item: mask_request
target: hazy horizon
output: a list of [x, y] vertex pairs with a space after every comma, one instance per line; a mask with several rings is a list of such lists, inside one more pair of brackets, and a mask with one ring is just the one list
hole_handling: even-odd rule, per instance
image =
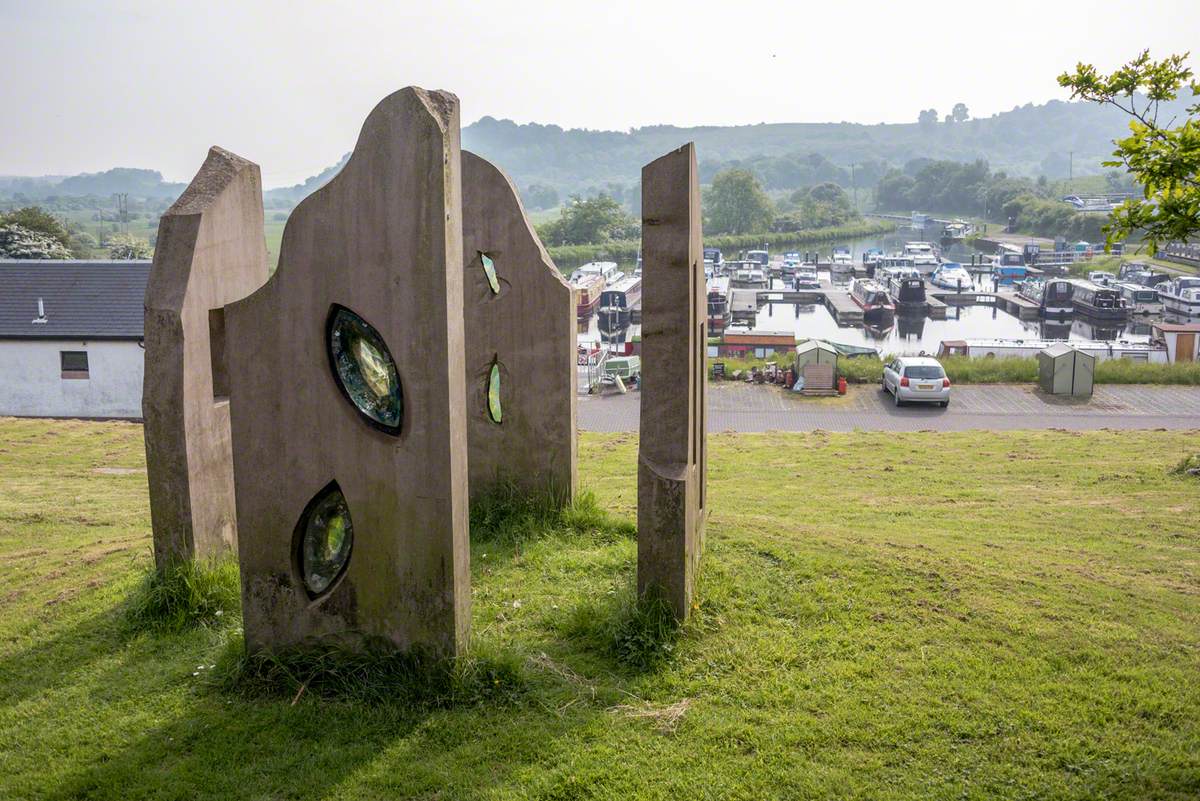
[[755, 0], [732, 7], [700, 8], [690, 4], [609, 3], [598, 17], [594, 5], [511, 3], [473, 9], [461, 1], [413, 10], [407, 5], [331, 7], [315, 3], [209, 4], [174, 7], [136, 3], [0, 2], [0, 43], [18, 80], [0, 81], [0, 101], [9, 112], [0, 140], [0, 175], [69, 175], [121, 166], [157, 169], [170, 181], [189, 181], [210, 145], [219, 144], [261, 164], [266, 188], [293, 184], [319, 172], [352, 148], [364, 116], [387, 93], [410, 84], [453, 91], [461, 98], [463, 126], [484, 116], [576, 128], [625, 131], [635, 127], [824, 122], [914, 123], [920, 109], [933, 107], [944, 115], [961, 100], [976, 118], [1066, 96], [1054, 77], [1083, 60], [1109, 71], [1148, 47], [1156, 57], [1189, 50], [1200, 27], [1200, 6], [1175, 0], [1143, 3], [1133, 14], [1126, 3], [1094, 2], [1082, 7], [1015, 1], [1000, 15], [937, 2], [914, 7], [872, 3], [791, 11]]

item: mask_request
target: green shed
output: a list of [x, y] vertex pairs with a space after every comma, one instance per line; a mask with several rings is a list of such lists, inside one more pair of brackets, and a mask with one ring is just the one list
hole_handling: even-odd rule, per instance
[[836, 372], [839, 353], [833, 346], [821, 340], [810, 339], [796, 346], [795, 371], [797, 375], [802, 375], [804, 366], [808, 364], [830, 364]]
[[1038, 353], [1039, 371], [1038, 385], [1044, 392], [1054, 395], [1091, 396], [1093, 392], [1093, 383], [1096, 357], [1064, 343], [1056, 343]]

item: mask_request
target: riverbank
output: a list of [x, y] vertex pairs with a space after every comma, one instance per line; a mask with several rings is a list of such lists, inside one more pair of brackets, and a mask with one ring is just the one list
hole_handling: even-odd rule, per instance
[[[737, 235], [713, 235], [704, 237], [704, 246], [720, 248], [728, 258], [731, 251], [760, 248], [765, 245], [772, 250], [835, 242], [889, 233], [895, 230], [895, 223], [878, 220], [865, 220], [859, 224], [814, 229], [806, 231]], [[546, 248], [552, 258], [563, 265], [573, 265], [596, 260], [625, 261], [636, 259], [640, 249], [640, 239], [628, 240], [616, 240], [598, 244], [553, 246]]]
[[[141, 427], [129, 424], [0, 420], [0, 560], [7, 577], [0, 627], [0, 798], [340, 798], [577, 799], [724, 798], [1194, 798], [1200, 738], [1200, 669], [1194, 657], [1200, 609], [1194, 574], [1200, 547], [1193, 522], [1200, 513], [1195, 478], [1171, 475], [1187, 444], [1178, 432], [1060, 432], [712, 435], [709, 441], [708, 527], [694, 622], [646, 668], [630, 661], [661, 641], [623, 620], [634, 579], [637, 543], [629, 536], [533, 531], [523, 543], [472, 542], [472, 666], [484, 653], [515, 668], [495, 678], [491, 699], [436, 706], [319, 697], [313, 687], [284, 685], [278, 695], [241, 694], [209, 678], [241, 639], [237, 622], [188, 632], [130, 634], [121, 629], [122, 605], [152, 561]], [[637, 436], [584, 434], [579, 468], [601, 505], [627, 521], [635, 518]]]

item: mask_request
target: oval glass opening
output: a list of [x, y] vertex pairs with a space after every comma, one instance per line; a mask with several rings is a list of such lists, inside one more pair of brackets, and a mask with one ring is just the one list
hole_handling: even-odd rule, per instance
[[490, 368], [487, 386], [487, 405], [489, 418], [496, 424], [502, 423], [502, 410], [500, 394], [500, 369], [498, 360], [494, 360]]
[[481, 252], [480, 254], [483, 270], [493, 294], [497, 294], [501, 291], [493, 260], [486, 254]]
[[400, 434], [403, 412], [403, 394], [395, 362], [378, 331], [357, 314], [345, 307], [334, 305], [331, 311], [327, 326], [327, 347], [335, 379], [344, 396], [363, 414], [371, 425], [393, 435]]
[[314, 497], [306, 507], [297, 526], [297, 565], [306, 590], [311, 598], [315, 598], [325, 593], [342, 573], [348, 564], [353, 542], [353, 527], [347, 502], [336, 482], [332, 482]]

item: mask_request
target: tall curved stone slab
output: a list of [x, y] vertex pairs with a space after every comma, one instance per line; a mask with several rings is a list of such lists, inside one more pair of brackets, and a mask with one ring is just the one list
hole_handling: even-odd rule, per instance
[[256, 291], [268, 278], [260, 171], [256, 164], [214, 146], [193, 181], [160, 220], [154, 260], [145, 295], [145, 365], [143, 399], [144, 432], [155, 559], [159, 570], [174, 562], [215, 557], [236, 548], [236, 525], [228, 391], [224, 359], [224, 305]]
[[643, 262], [642, 287], [642, 379], [638, 471], [638, 594], [657, 594], [669, 603], [679, 620], [687, 620], [692, 605], [695, 579], [702, 549], [706, 512], [706, 418], [705, 414], [706, 294], [703, 267], [700, 196], [694, 144], [689, 144], [646, 165], [642, 171]]
[[[250, 651], [270, 650], [324, 637], [354, 647], [379, 637], [402, 649], [421, 647], [443, 654], [456, 654], [466, 641], [469, 622], [469, 574], [460, 176], [459, 105], [454, 95], [410, 87], [386, 97], [368, 116], [350, 159], [339, 174], [295, 209], [285, 228], [277, 271], [259, 292], [226, 308], [245, 640]], [[374, 420], [352, 400], [369, 386], [391, 394], [399, 380], [402, 415]], [[307, 540], [309, 530], [332, 531], [324, 555], [349, 553], [336, 569], [309, 569]], [[371, 338], [337, 331], [343, 308], [374, 330], [380, 344], [369, 359], [362, 347]], [[328, 345], [340, 340], [368, 378], [358, 384], [345, 380]], [[342, 507], [324, 505], [340, 492]]]
[[[546, 252], [526, 216], [515, 187], [501, 170], [476, 154], [462, 152], [464, 302], [466, 341], [466, 410], [468, 427], [470, 496], [475, 499], [503, 481], [526, 493], [551, 492], [564, 501], [572, 498], [577, 482], [576, 383], [576, 316], [572, 290]], [[498, 386], [493, 386], [493, 367], [498, 375]]]

